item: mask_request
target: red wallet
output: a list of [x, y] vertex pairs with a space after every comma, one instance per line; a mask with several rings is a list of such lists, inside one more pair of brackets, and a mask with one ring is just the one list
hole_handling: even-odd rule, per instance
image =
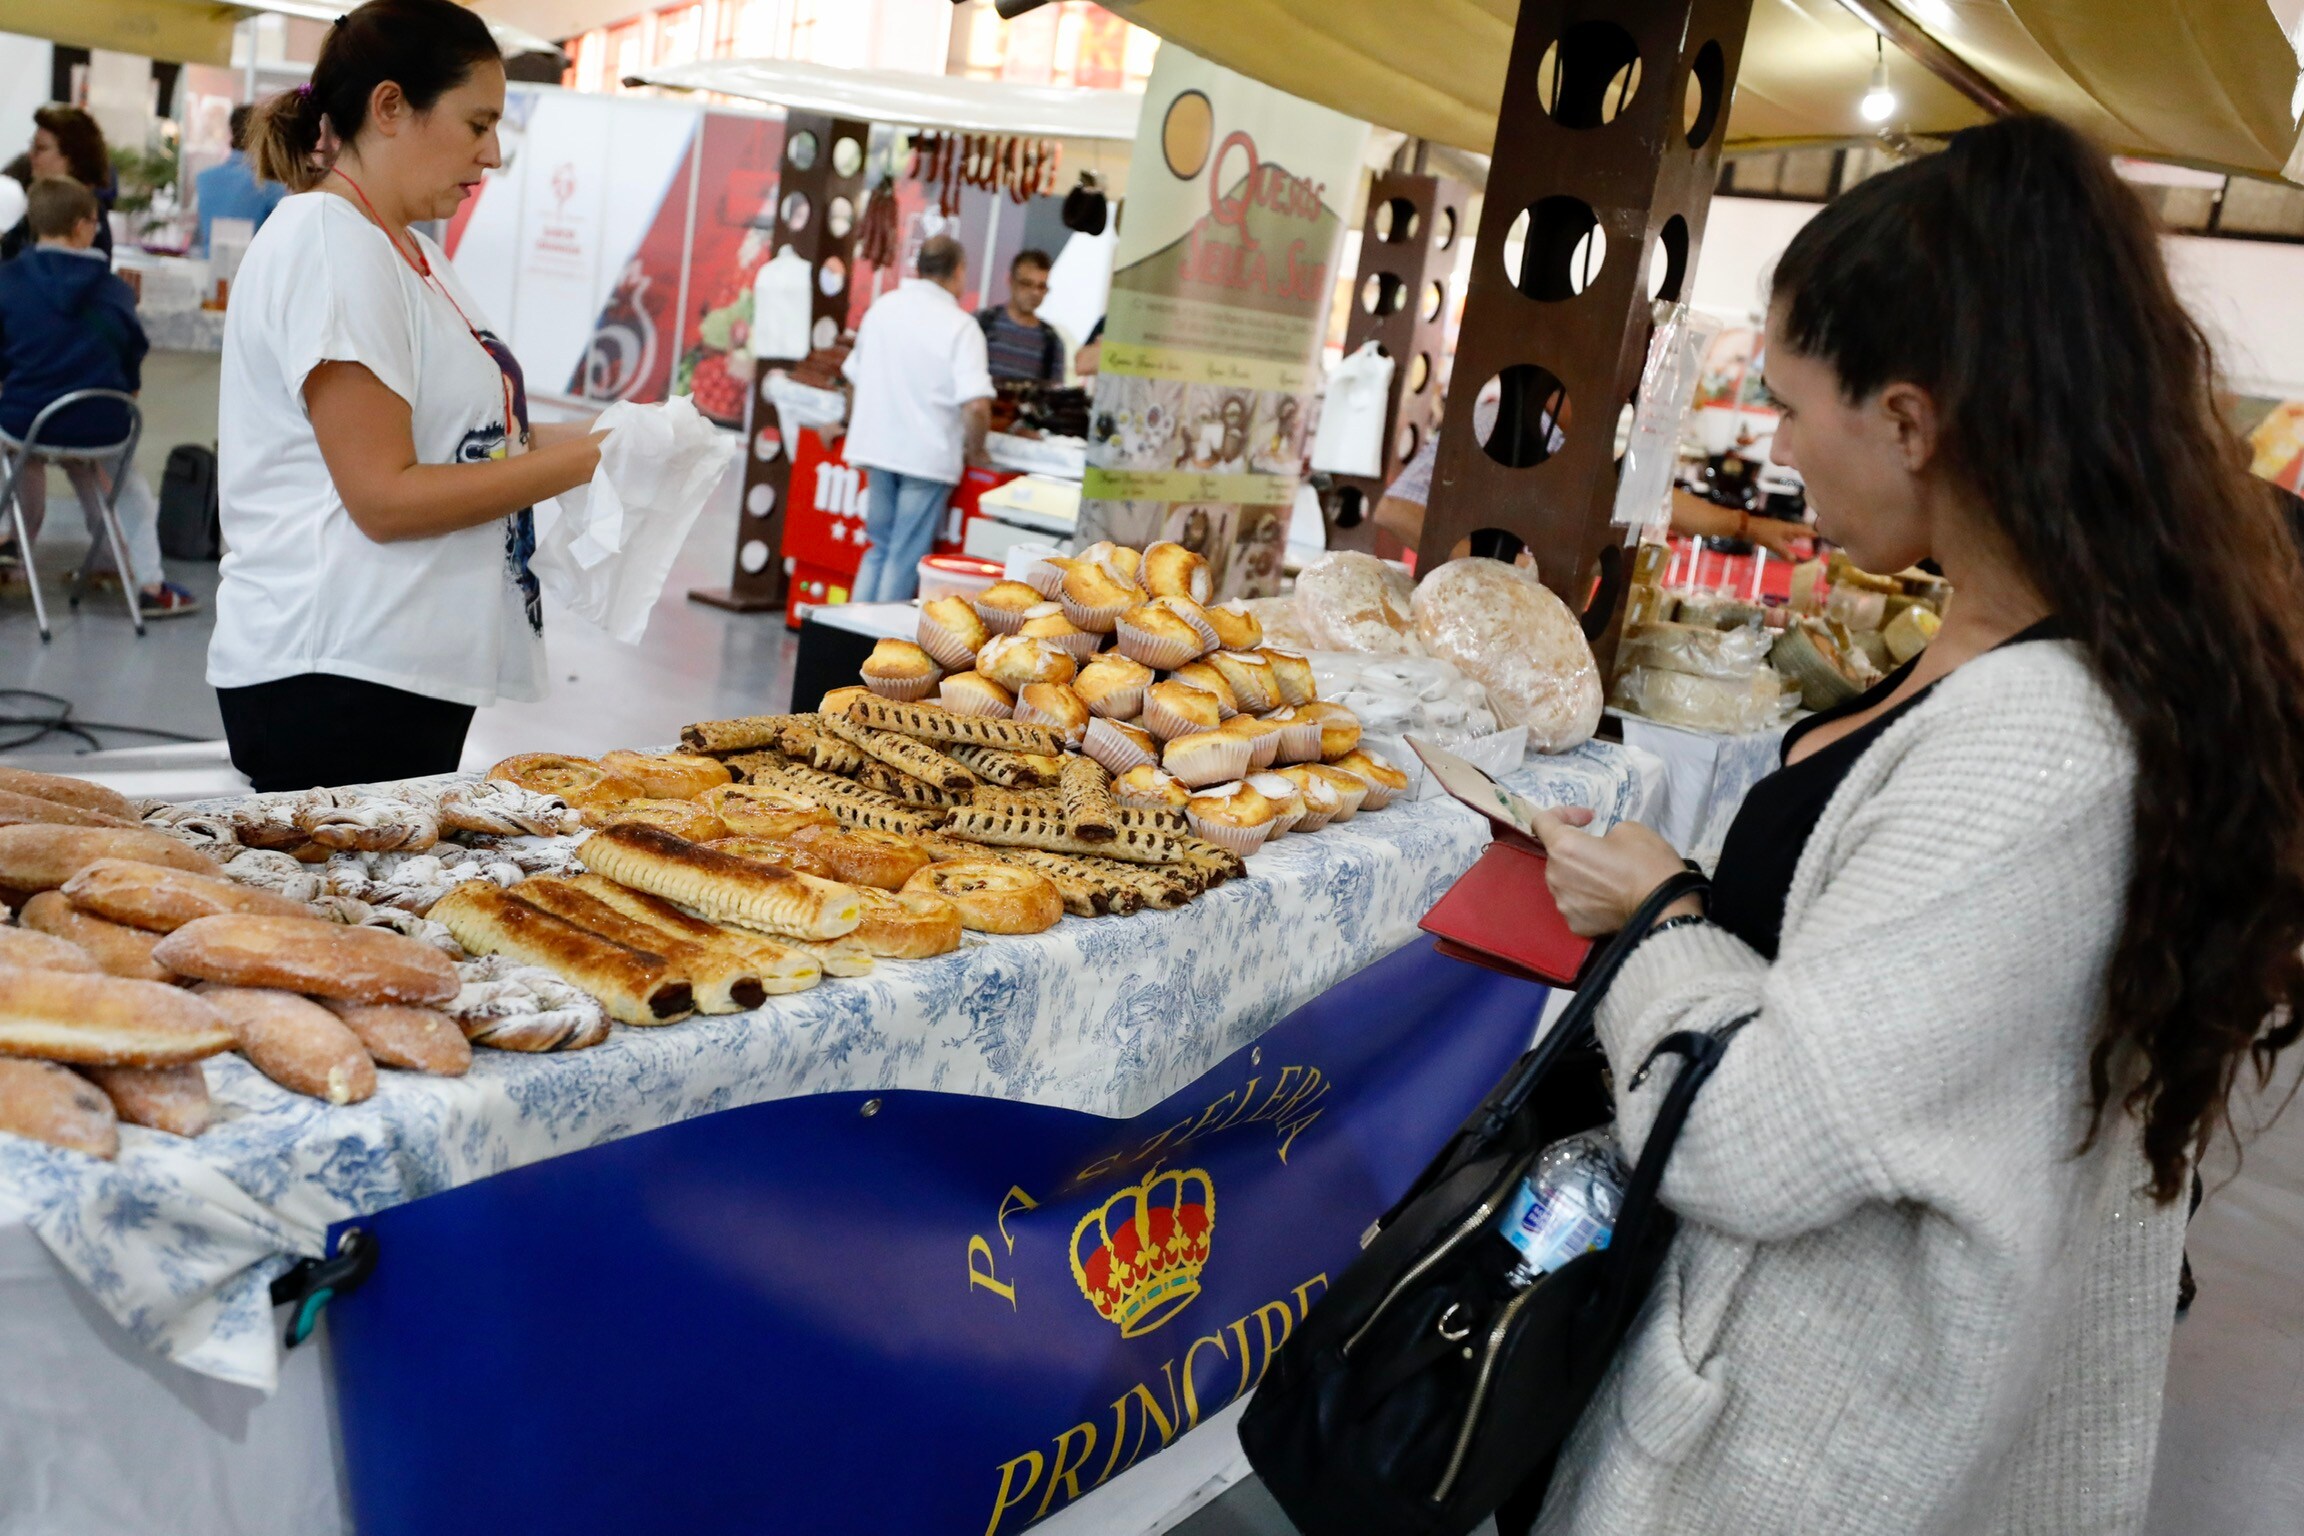
[[1593, 941], [1571, 933], [1546, 883], [1546, 857], [1540, 844], [1500, 822], [1492, 822], [1494, 841], [1422, 919], [1419, 927], [1439, 937], [1439, 952], [1512, 976], [1562, 987], [1573, 986]]

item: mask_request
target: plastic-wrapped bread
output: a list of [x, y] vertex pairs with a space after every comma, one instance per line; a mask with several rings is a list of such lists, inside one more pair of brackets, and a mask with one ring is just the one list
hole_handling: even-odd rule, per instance
[[47, 891], [33, 897], [25, 906], [20, 918], [23, 928], [68, 941], [90, 955], [105, 973], [128, 979], [161, 983], [172, 979], [172, 973], [152, 959], [152, 951], [162, 936], [158, 933], [127, 927], [78, 910], [58, 891]]
[[116, 923], [158, 932], [171, 932], [199, 918], [234, 913], [309, 919], [313, 914], [302, 904], [274, 893], [213, 875], [196, 874], [122, 859], [101, 859], [78, 871], [60, 890], [75, 907]]
[[73, 827], [44, 825], [0, 826], [0, 886], [23, 892], [52, 891], [98, 859], [121, 858], [198, 873], [215, 874], [219, 868], [215, 861], [167, 835], [138, 828]]
[[[638, 950], [592, 932], [485, 883], [475, 882], [456, 888], [436, 906], [432, 915], [446, 925], [464, 947], [476, 955], [503, 955], [547, 969], [598, 999], [616, 1021], [638, 1026], [669, 1024], [687, 1016], [693, 1009], [693, 984], [661, 953]], [[631, 828], [595, 834], [594, 842], [622, 831], [651, 832], [655, 829]]]
[[472, 1060], [471, 1046], [457, 1022], [440, 1010], [393, 1004], [355, 1004], [323, 999], [323, 1006], [350, 1030], [378, 1065], [418, 1071], [438, 1076], [460, 1076], [468, 1071]]
[[200, 996], [230, 1024], [238, 1051], [264, 1075], [283, 1088], [339, 1106], [368, 1099], [376, 1089], [375, 1063], [362, 1043], [344, 1023], [310, 999], [282, 990], [208, 984], [199, 987]]
[[596, 834], [578, 850], [585, 867], [625, 885], [657, 895], [716, 921], [811, 941], [836, 938], [852, 931], [861, 921], [861, 904], [850, 886], [747, 861], [646, 827], [613, 827]]
[[1417, 587], [1412, 604], [1417, 632], [1429, 654], [1447, 659], [1486, 688], [1490, 705], [1503, 725], [1526, 725], [1529, 745], [1545, 752], [1562, 752], [1591, 739], [1604, 705], [1600, 673], [1575, 616], [1557, 596], [1531, 576], [1504, 562], [1476, 557], [1448, 562], [1431, 572]]
[[1314, 649], [1382, 654], [1417, 654], [1420, 650], [1409, 605], [1398, 600], [1397, 592], [1382, 560], [1356, 551], [1331, 551], [1305, 567], [1296, 581], [1295, 604], [1300, 624], [1314, 642]]
[[199, 1136], [209, 1123], [213, 1110], [203, 1068], [197, 1061], [161, 1067], [120, 1067], [88, 1066], [77, 1069], [107, 1095], [119, 1120], [187, 1137]]
[[0, 1058], [0, 1131], [104, 1159], [114, 1158], [118, 1149], [117, 1119], [112, 1103], [95, 1085], [67, 1068], [51, 1062]]
[[[198, 919], [176, 930], [154, 947], [153, 959], [178, 974], [233, 986], [277, 989], [367, 1003], [442, 1004], [455, 998], [461, 984], [451, 960], [424, 943], [380, 928], [342, 926], [311, 918], [229, 914]], [[459, 890], [494, 886], [475, 880]]]
[[37, 1057], [76, 1064], [154, 1066], [197, 1060], [232, 1047], [233, 1035], [211, 1007], [180, 989], [150, 982], [64, 971], [0, 968], [0, 1055]]

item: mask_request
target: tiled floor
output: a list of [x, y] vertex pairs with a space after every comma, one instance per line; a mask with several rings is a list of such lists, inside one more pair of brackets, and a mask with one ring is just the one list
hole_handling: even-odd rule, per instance
[[[2304, 1526], [2304, 1110], [2298, 1109], [2253, 1142], [2235, 1176], [2228, 1158], [2212, 1169], [2211, 1193], [2192, 1228], [2192, 1253], [2202, 1292], [2191, 1316], [2177, 1328], [2150, 1536], [2297, 1536]], [[669, 741], [686, 720], [780, 708], [789, 686], [792, 644], [779, 619], [730, 615], [683, 600], [688, 587], [725, 582], [735, 514], [733, 489], [725, 492], [691, 534], [643, 643], [628, 649], [566, 614], [548, 616], [554, 696], [541, 705], [502, 705], [479, 715], [466, 754], [472, 766], [521, 750], [599, 751], [612, 746]], [[55, 641], [41, 647], [22, 588], [0, 592], [0, 687], [39, 688], [71, 698], [84, 718], [153, 726], [206, 737], [221, 734], [212, 694], [202, 681], [208, 616], [159, 623], [139, 642], [118, 606], [97, 601], [73, 616], [57, 597]], [[156, 478], [169, 445], [213, 438], [214, 360], [160, 354], [147, 371], [148, 471]], [[1287, 1522], [1252, 1481], [1236, 1488], [1176, 1528], [1190, 1536], [1283, 1536]], [[43, 552], [54, 577], [79, 558], [79, 522], [60, 495]], [[171, 573], [205, 597], [213, 593], [214, 566], [175, 566]], [[2250, 1097], [2252, 1118], [2279, 1094]], [[108, 746], [133, 744], [136, 737], [106, 736]]]

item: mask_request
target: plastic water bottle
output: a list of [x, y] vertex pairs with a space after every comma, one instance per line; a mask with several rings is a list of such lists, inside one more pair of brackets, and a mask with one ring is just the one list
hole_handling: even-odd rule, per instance
[[1544, 1149], [1508, 1203], [1498, 1230], [1523, 1256], [1508, 1278], [1514, 1288], [1523, 1288], [1585, 1252], [1607, 1248], [1630, 1175], [1611, 1130], [1604, 1127], [1561, 1140]]

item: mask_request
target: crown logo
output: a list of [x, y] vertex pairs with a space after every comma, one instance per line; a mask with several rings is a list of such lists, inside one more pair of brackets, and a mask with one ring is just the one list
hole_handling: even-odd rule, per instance
[[1209, 1258], [1215, 1204], [1212, 1181], [1204, 1169], [1153, 1171], [1142, 1182], [1123, 1189], [1081, 1219], [1071, 1238], [1071, 1269], [1083, 1296], [1127, 1338], [1142, 1336], [1170, 1320], [1200, 1293], [1200, 1276]]

